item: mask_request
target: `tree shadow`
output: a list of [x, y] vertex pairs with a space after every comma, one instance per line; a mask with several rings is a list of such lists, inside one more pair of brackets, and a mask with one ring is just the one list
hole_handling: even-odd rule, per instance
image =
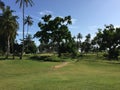
[[119, 66], [120, 62], [107, 62], [110, 64], [118, 64]]
[[0, 61], [5, 60], [16, 60], [16, 58], [11, 57], [7, 58], [3, 57], [0, 57]]
[[52, 56], [34, 56], [30, 57], [30, 60], [32, 60], [44, 62], [61, 62], [65, 61], [60, 59], [60, 58]]
[[1, 57], [0, 60], [0, 61], [5, 60], [7, 59]]

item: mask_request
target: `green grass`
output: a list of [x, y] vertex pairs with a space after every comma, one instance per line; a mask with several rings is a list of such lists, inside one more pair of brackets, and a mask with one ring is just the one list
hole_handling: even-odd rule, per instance
[[82, 61], [80, 58], [79, 62], [72, 62], [65, 66], [61, 68], [57, 69], [53, 69], [53, 66], [61, 64], [63, 62], [42, 62], [30, 60], [1, 60], [0, 63], [0, 90], [120, 90], [120, 66], [119, 61], [107, 61], [99, 60], [101, 59], [95, 60], [98, 58], [93, 58], [90, 56], [91, 57], [82, 58]]

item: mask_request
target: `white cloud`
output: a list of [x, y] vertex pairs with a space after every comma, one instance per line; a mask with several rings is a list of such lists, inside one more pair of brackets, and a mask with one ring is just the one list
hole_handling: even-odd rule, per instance
[[77, 22], [77, 19], [73, 18], [71, 20], [73, 25], [74, 24]]
[[120, 28], [120, 25], [114, 25], [115, 28]]
[[38, 14], [43, 15], [41, 16], [48, 14], [46, 15], [50, 14], [53, 14], [53, 12], [49, 10], [45, 10], [43, 11], [42, 11]]
[[40, 17], [33, 15], [32, 14], [32, 18], [35, 20], [39, 21], [40, 19]]

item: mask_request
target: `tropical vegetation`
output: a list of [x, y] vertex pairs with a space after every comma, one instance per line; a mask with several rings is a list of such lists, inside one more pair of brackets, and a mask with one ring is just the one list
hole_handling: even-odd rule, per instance
[[[22, 8], [22, 26], [23, 24], [22, 31], [22, 37], [19, 42], [17, 38], [18, 32], [21, 23], [17, 20], [21, 17], [18, 17], [15, 11], [10, 8], [10, 6], [6, 6], [3, 0], [0, 0], [0, 82], [0, 90], [119, 90], [120, 88], [120, 80], [119, 82], [120, 74], [120, 27], [116, 27], [112, 24], [106, 25], [105, 24], [103, 29], [99, 28], [94, 37], [89, 33], [84, 37], [80, 32], [76, 35], [73, 36], [69, 27], [72, 25], [72, 16], [68, 15], [63, 17], [58, 16], [54, 16], [50, 14], [43, 15], [43, 17], [39, 18], [38, 25], [39, 30], [33, 35], [29, 32], [30, 29], [32, 30], [33, 28], [28, 28], [33, 25], [34, 19], [32, 15], [25, 15], [25, 7], [31, 6], [35, 5], [34, 4], [33, 0], [16, 0], [16, 3], [19, 3], [20, 8]], [[39, 45], [36, 45], [36, 39], [39, 39]]]

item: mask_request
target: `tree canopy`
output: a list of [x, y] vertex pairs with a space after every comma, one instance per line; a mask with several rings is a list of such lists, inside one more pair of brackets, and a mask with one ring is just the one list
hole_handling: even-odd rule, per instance
[[60, 48], [63, 43], [67, 43], [71, 41], [72, 39], [71, 33], [68, 28], [68, 25], [72, 24], [71, 17], [72, 16], [67, 16], [63, 18], [61, 17], [55, 17], [53, 20], [51, 15], [44, 15], [46, 16], [42, 17], [43, 22], [39, 22], [38, 25], [39, 26], [41, 30], [36, 33], [35, 36], [35, 37], [39, 38], [40, 42], [43, 43], [48, 43], [53, 42], [51, 43], [56, 43], [57, 45], [58, 56], [62, 55], [61, 54], [61, 52]]
[[107, 57], [110, 59], [117, 59], [119, 55], [119, 50], [118, 52], [120, 45], [120, 28], [116, 28], [111, 24], [109, 25], [105, 25], [105, 27], [102, 31], [102, 28], [101, 30], [99, 29], [98, 33], [97, 33], [95, 38], [97, 42], [97, 43], [102, 50], [106, 50], [108, 53]]
[[6, 58], [8, 58], [8, 54], [10, 53], [10, 43], [13, 43], [16, 37], [17, 33], [18, 25], [19, 25], [17, 21], [18, 17], [13, 15], [13, 13], [14, 11], [9, 8], [11, 7], [7, 6], [3, 9], [5, 10], [3, 12], [0, 16], [0, 22], [1, 20], [0, 24], [1, 28], [0, 26], [0, 34], [3, 38], [4, 37], [6, 45], [5, 43], [6, 47], [7, 45], [6, 49], [7, 47], [6, 52]]

